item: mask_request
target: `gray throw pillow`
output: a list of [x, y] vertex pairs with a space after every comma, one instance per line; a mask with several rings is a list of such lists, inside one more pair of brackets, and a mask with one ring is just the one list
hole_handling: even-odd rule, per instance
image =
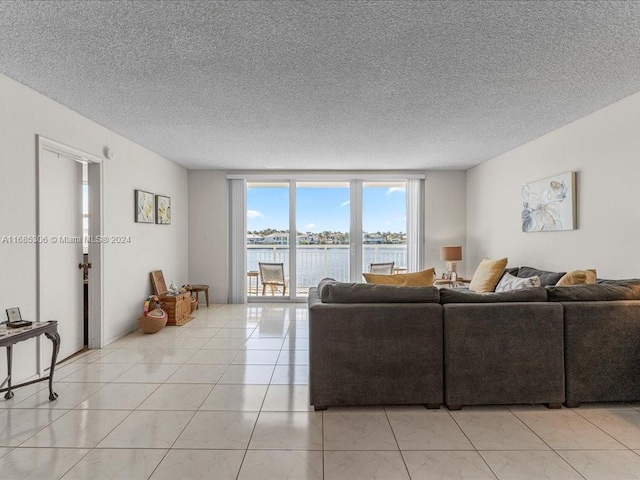
[[465, 289], [440, 289], [440, 304], [459, 303], [488, 303], [511, 302], [547, 302], [547, 290], [543, 287], [534, 287], [529, 288], [496, 293], [495, 292], [478, 294]]
[[520, 267], [516, 276], [520, 278], [526, 278], [535, 276], [539, 277], [542, 286], [548, 286], [555, 285], [567, 272], [555, 272], [540, 270], [532, 267], [528, 267]]

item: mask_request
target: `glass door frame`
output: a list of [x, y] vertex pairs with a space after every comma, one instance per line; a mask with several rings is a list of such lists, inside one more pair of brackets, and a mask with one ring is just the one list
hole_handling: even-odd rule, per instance
[[[273, 172], [255, 173], [231, 173], [227, 175], [227, 179], [244, 179], [248, 183], [256, 182], [265, 183], [288, 183], [289, 194], [289, 295], [277, 297], [247, 296], [247, 303], [304, 302], [308, 300], [308, 296], [298, 296], [296, 287], [297, 255], [296, 191], [298, 182], [350, 182], [350, 255], [349, 276], [351, 282], [361, 282], [363, 270], [363, 249], [362, 202], [363, 184], [369, 181], [406, 181], [410, 179], [417, 179], [424, 180], [424, 173], [408, 172], [399, 173], [393, 172], [360, 172], [337, 174], [311, 174], [307, 172], [274, 174]], [[235, 264], [230, 268], [239, 268]], [[245, 282], [245, 293], [248, 288]], [[246, 227], [243, 235], [246, 236]], [[245, 246], [245, 259], [247, 250]], [[245, 204], [245, 216], [247, 209]], [[244, 277], [246, 282], [246, 271]]]

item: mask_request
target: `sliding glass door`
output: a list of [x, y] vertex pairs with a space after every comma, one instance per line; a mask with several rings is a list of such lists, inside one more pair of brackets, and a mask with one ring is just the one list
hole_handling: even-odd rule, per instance
[[389, 273], [407, 272], [407, 207], [406, 182], [402, 181], [387, 182], [379, 181], [375, 182], [363, 182], [362, 189], [362, 227], [363, 231], [362, 242], [363, 272], [369, 272], [371, 264], [382, 263], [394, 263]]
[[246, 241], [247, 295], [257, 297], [270, 296], [287, 297], [291, 296], [289, 285], [290, 254], [289, 221], [290, 212], [289, 195], [289, 182], [248, 182], [246, 196], [247, 209], [246, 214], [247, 234]]
[[297, 228], [296, 253], [296, 293], [299, 297], [308, 295], [309, 288], [316, 285], [324, 278], [329, 277], [346, 282], [350, 280], [350, 182], [296, 182], [296, 224]]
[[[284, 299], [302, 300], [307, 297], [310, 287], [317, 285], [322, 278], [330, 277], [343, 282], [363, 282], [362, 273], [369, 271], [371, 263], [393, 263], [392, 274], [420, 269], [422, 236], [421, 217], [422, 188], [413, 188], [423, 180], [417, 177], [407, 180], [400, 178], [386, 180], [382, 177], [373, 179], [329, 178], [291, 178], [267, 180], [247, 179], [246, 186], [246, 297], [251, 301], [278, 301]], [[264, 264], [270, 264], [267, 272]]]

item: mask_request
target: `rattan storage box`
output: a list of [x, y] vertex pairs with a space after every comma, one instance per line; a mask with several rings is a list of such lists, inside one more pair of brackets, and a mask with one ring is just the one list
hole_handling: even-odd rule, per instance
[[160, 307], [167, 312], [168, 317], [167, 325], [182, 325], [190, 321], [193, 317], [190, 316], [191, 311], [190, 309], [191, 297], [189, 292], [179, 293], [175, 295], [169, 294], [166, 285], [162, 271], [155, 271], [150, 273], [154, 294], [158, 296], [160, 301]]
[[188, 322], [193, 318], [190, 315], [190, 292], [180, 293], [174, 296], [166, 294], [164, 295], [159, 295], [161, 308], [167, 312], [168, 316], [167, 325], [182, 325]]

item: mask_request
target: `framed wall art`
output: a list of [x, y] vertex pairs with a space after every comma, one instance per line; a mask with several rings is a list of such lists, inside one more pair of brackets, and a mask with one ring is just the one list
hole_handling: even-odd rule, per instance
[[155, 195], [156, 217], [156, 223], [166, 225], [171, 224], [171, 198], [167, 196], [159, 195]]
[[135, 222], [140, 223], [154, 223], [154, 194], [152, 193], [140, 190], [135, 190]]
[[527, 184], [522, 189], [522, 232], [530, 232], [573, 230], [577, 228], [576, 223], [576, 197], [575, 172], [567, 172]]

